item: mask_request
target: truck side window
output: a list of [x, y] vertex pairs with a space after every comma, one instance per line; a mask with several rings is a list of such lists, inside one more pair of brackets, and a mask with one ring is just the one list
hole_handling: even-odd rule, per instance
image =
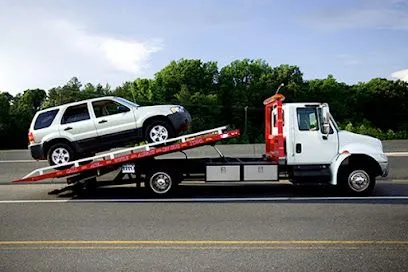
[[318, 129], [318, 122], [316, 110], [315, 108], [297, 108], [297, 113], [298, 127], [300, 131], [317, 131]]
[[124, 112], [125, 111], [130, 111], [130, 109], [123, 105], [111, 100], [100, 100], [102, 101], [97, 101], [92, 103], [96, 118], [100, 118], [99, 117], [112, 115]]
[[89, 111], [86, 103], [78, 105], [69, 107], [68, 107], [65, 112], [62, 118], [61, 123], [62, 124], [77, 122], [90, 119]]

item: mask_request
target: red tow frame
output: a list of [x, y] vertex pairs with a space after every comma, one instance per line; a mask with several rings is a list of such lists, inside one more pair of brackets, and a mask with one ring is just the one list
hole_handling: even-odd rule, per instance
[[121, 164], [144, 158], [157, 156], [188, 149], [210, 144], [226, 139], [236, 137], [240, 135], [240, 130], [232, 130], [219, 134], [212, 134], [204, 135], [189, 139], [184, 142], [172, 144], [165, 146], [154, 148], [147, 151], [136, 151], [130, 154], [120, 156], [116, 158], [92, 162], [87, 164], [62, 170], [57, 170], [43, 174], [12, 181], [13, 182], [32, 182], [46, 179], [66, 177], [86, 171], [97, 169], [99, 168]]
[[[283, 114], [282, 103], [285, 98], [282, 94], [276, 94], [266, 99], [265, 99], [263, 103], [265, 107], [265, 154], [267, 158], [273, 161], [278, 162], [280, 158], [285, 157], [284, 141], [283, 130]], [[276, 108], [277, 114], [276, 119], [273, 125], [277, 128], [277, 133], [274, 134], [272, 130], [272, 111]]]

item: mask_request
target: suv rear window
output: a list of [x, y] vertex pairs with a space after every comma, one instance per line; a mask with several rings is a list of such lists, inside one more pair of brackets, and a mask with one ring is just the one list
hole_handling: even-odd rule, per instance
[[47, 111], [40, 114], [38, 116], [35, 122], [34, 126], [34, 130], [36, 130], [49, 127], [50, 126], [59, 110], [58, 109], [54, 109], [54, 110]]

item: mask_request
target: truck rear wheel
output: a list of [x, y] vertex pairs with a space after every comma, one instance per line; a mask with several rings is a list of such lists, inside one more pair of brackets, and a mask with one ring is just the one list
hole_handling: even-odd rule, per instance
[[366, 196], [371, 194], [374, 188], [376, 182], [375, 177], [370, 171], [361, 167], [351, 167], [343, 170], [341, 181], [343, 189], [349, 194], [356, 195]]
[[147, 188], [149, 192], [155, 195], [159, 195], [161, 196], [168, 195], [172, 192], [174, 191], [174, 187], [177, 186], [177, 182], [175, 179], [175, 175], [169, 171], [165, 170], [166, 171], [153, 171], [149, 174], [147, 175], [145, 183], [145, 187]]

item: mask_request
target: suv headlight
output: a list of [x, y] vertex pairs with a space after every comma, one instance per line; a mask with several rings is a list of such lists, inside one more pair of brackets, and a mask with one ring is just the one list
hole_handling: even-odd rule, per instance
[[184, 108], [181, 106], [173, 106], [175, 107], [171, 107], [170, 109], [173, 113], [180, 112], [184, 112]]

